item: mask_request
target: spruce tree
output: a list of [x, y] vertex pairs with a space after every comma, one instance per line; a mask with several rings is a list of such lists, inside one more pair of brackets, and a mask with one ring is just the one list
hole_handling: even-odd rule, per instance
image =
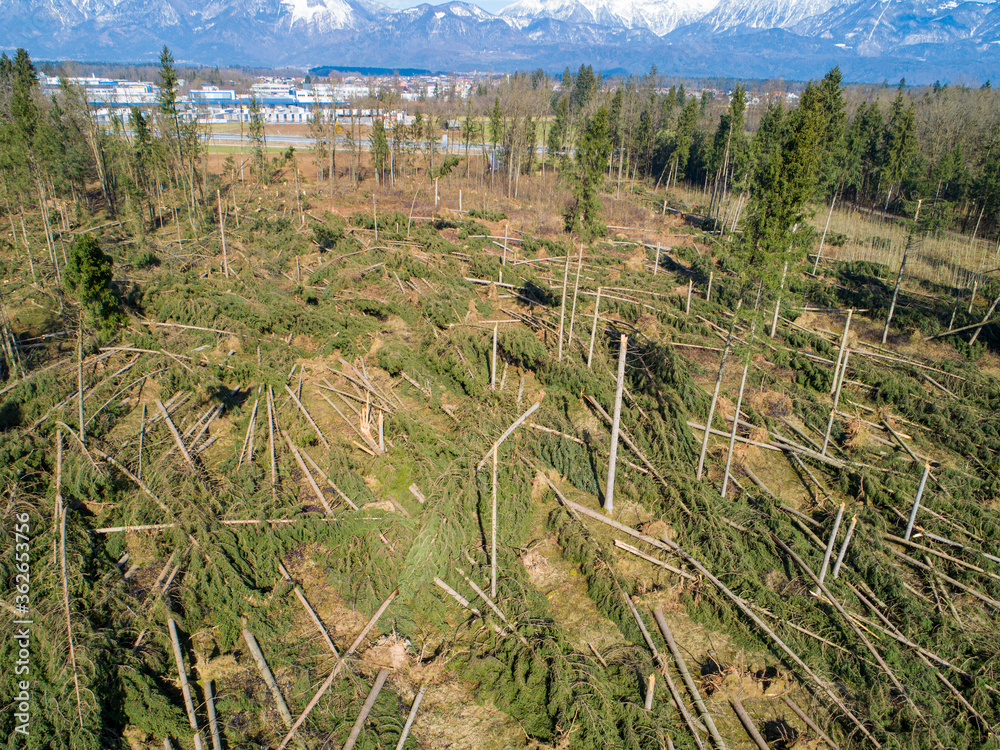
[[389, 147], [383, 120], [380, 118], [376, 118], [373, 124], [371, 138], [371, 152], [377, 180], [380, 184], [384, 183], [388, 169], [389, 153]]
[[251, 146], [253, 162], [253, 170], [261, 182], [269, 181], [266, 175], [267, 169], [267, 164], [265, 151], [266, 141], [262, 110], [259, 101], [255, 95], [251, 95], [249, 103], [249, 139]]
[[673, 174], [673, 181], [675, 185], [679, 175], [687, 165], [694, 139], [694, 132], [698, 117], [698, 104], [696, 98], [691, 98], [685, 106], [679, 118], [672, 144], [670, 160]]
[[161, 113], [172, 122], [179, 147], [180, 139], [180, 132], [179, 113], [177, 107], [177, 98], [179, 83], [179, 79], [174, 66], [174, 59], [166, 44], [161, 51], [160, 60], [160, 69], [159, 73], [161, 81], [159, 88], [158, 102]]
[[743, 278], [757, 288], [761, 283], [766, 287], [776, 281], [778, 271], [786, 260], [794, 260], [803, 252], [792, 247], [794, 227], [805, 219], [806, 205], [815, 188], [823, 134], [827, 124], [819, 89], [811, 82], [803, 94], [798, 108], [785, 119], [784, 127], [778, 128], [778, 110], [773, 113], [767, 125], [770, 142], [760, 142], [761, 154], [751, 183], [751, 203], [745, 231], [736, 252], [743, 261]]
[[568, 231], [578, 232], [585, 239], [603, 235], [606, 231], [599, 218], [600, 204], [597, 193], [610, 157], [612, 145], [607, 108], [601, 107], [593, 116], [587, 119], [576, 148], [577, 173], [574, 192], [575, 202], [566, 215], [566, 226]]
[[67, 290], [77, 296], [91, 318], [91, 323], [106, 332], [112, 331], [124, 321], [120, 297], [113, 285], [113, 258], [103, 252], [97, 239], [89, 234], [81, 234], [77, 239], [70, 251], [63, 278]]

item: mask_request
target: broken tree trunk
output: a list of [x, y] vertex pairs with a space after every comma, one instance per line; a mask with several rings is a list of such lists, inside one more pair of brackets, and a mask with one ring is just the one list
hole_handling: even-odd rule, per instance
[[788, 264], [786, 260], [784, 266], [779, 289], [779, 294], [776, 300], [774, 312], [770, 332], [770, 338], [774, 339], [780, 311], [782, 293], [788, 268]]
[[185, 668], [174, 618], [168, 618], [168, 624], [174, 655], [178, 670], [185, 707], [188, 717], [190, 727], [194, 730], [194, 743], [196, 750], [203, 750], [202, 738], [199, 730], [190, 687]]
[[137, 476], [141, 479], [142, 474], [143, 460], [146, 419], [147, 406], [143, 403], [142, 410], [140, 430], [139, 449]]
[[771, 750], [756, 727], [752, 719], [747, 712], [739, 699], [732, 697], [729, 702], [755, 745], [761, 750]]
[[571, 253], [567, 252], [564, 274], [564, 278], [562, 290], [560, 316], [558, 351], [558, 360], [561, 361], [563, 352], [563, 337], [566, 301]]
[[417, 713], [420, 704], [427, 689], [426, 685], [422, 686], [415, 699], [410, 712], [399, 739], [396, 750], [403, 750], [407, 738]]
[[[702, 447], [696, 474], [696, 479], [700, 481], [702, 476], [705, 458], [707, 451], [713, 417], [718, 398], [726, 362], [731, 346], [735, 329], [738, 321], [738, 315], [734, 314], [734, 316], [723, 353], [707, 420]], [[738, 313], [741, 303], [738, 303], [736, 312]]]
[[205, 680], [205, 687], [206, 701], [213, 747], [213, 750], [222, 750], [221, 741], [215, 706], [212, 684], [212, 680]]
[[998, 304], [1000, 304], [1000, 294], [994, 300], [987, 312], [984, 316], [981, 323], [978, 326], [970, 341], [970, 345], [975, 344], [980, 334], [982, 329], [990, 319]]
[[733, 424], [731, 433], [721, 494], [725, 499], [728, 486], [737, 431], [740, 419], [740, 413], [749, 364], [746, 364], [743, 371], [741, 381]]
[[811, 729], [833, 750], [840, 750], [839, 746], [789, 698], [785, 697], [783, 700], [788, 707], [805, 723], [807, 727]]
[[575, 313], [577, 305], [580, 278], [583, 262], [583, 245], [581, 242], [578, 265], [575, 282], [569, 329], [568, 331], [566, 348], [568, 353], [571, 347], [575, 320]]
[[909, 252], [913, 244], [913, 236], [911, 233], [907, 241], [894, 289], [893, 296], [889, 312], [882, 336], [881, 343], [886, 344], [888, 332], [895, 309], [899, 291]]
[[322, 491], [318, 486], [315, 480], [288, 434], [283, 431], [282, 433], [300, 469], [307, 480], [315, 495], [325, 510], [327, 515], [332, 515], [332, 509], [329, 505]]
[[495, 324], [492, 339], [492, 355], [490, 369], [491, 382], [490, 383], [491, 390], [496, 391], [496, 374], [498, 325]]
[[517, 636], [524, 646], [531, 648], [526, 639], [516, 630], [515, 624], [511, 622], [503, 613], [492, 599], [473, 581], [460, 568], [456, 568], [457, 572], [462, 575], [464, 579], [476, 593], [490, 608], [513, 634]]
[[345, 653], [337, 662], [334, 668], [329, 676], [291, 727], [289, 731], [278, 746], [278, 750], [283, 750], [291, 740], [298, 729], [318, 703], [329, 688], [344, 665], [346, 657], [351, 655], [356, 650], [398, 593], [398, 589], [393, 591], [368, 622], [365, 627]]
[[815, 257], [814, 265], [812, 273], [815, 277], [817, 270], [818, 264], [820, 260], [825, 240], [836, 201], [836, 193], [833, 198], [828, 216], [821, 239], [821, 242], [817, 253]]
[[314, 461], [304, 448], [298, 448], [297, 450], [308, 463], [323, 479], [354, 511], [359, 509], [349, 496], [347, 496], [322, 468]]
[[838, 579], [839, 571], [844, 559], [852, 536], [857, 524], [857, 516], [853, 516], [839, 553], [833, 568], [832, 575], [834, 580]]
[[497, 539], [497, 450], [492, 451], [492, 475], [491, 498], [491, 550], [490, 554], [491, 564], [491, 596], [496, 598], [497, 578], [497, 561], [496, 557]]
[[223, 264], [224, 274], [226, 278], [229, 278], [230, 274], [229, 268], [224, 226], [225, 220], [221, 200], [221, 192], [217, 189], [217, 197], [219, 209], [220, 229], [220, 233], [223, 256]]
[[821, 584], [825, 579], [826, 575], [839, 528], [841, 522], [845, 504], [842, 503], [838, 509], [825, 551], [824, 558], [818, 578]]
[[840, 394], [850, 355], [853, 350], [848, 350], [844, 356], [841, 373], [838, 381], [835, 373], [835, 389], [833, 406], [830, 415], [826, 432], [824, 438], [822, 453], [825, 457], [829, 444], [833, 423], [838, 411]]
[[78, 717], [81, 729], [83, 729], [82, 706], [71, 619], [70, 598], [68, 586], [68, 580], [66, 550], [66, 509], [61, 496], [62, 435], [61, 430], [57, 430], [57, 495], [56, 504], [58, 511], [60, 526], [59, 546], [61, 574], [63, 589], [63, 600], [69, 649], [73, 671]]
[[538, 401], [522, 414], [500, 437], [493, 445], [476, 467], [477, 471], [481, 470], [484, 464], [506, 439], [535, 411], [540, 407], [541, 401]]
[[627, 334], [621, 334], [617, 382], [610, 448], [609, 464], [605, 496], [605, 511], [609, 514], [613, 513], [613, 500], [615, 480], [615, 475], [622, 396], [624, 383], [624, 375], [628, 338]]
[[696, 706], [717, 747], [723, 750], [727, 747], [718, 730], [711, 715], [708, 711], [700, 694], [692, 678], [681, 653], [666, 622], [661, 609], [657, 608], [654, 613], [657, 624], [675, 660], [677, 666]]
[[587, 366], [589, 370], [591, 368], [596, 332], [599, 316], [599, 310], [602, 287], [598, 287], [595, 304], [594, 316], [588, 353]]
[[353, 749], [362, 730], [365, 722], [389, 674], [390, 669], [381, 669], [373, 686], [360, 712], [349, 736], [342, 750], [351, 750]]
[[848, 335], [854, 310], [852, 307], [848, 312], [848, 315], [841, 341], [837, 359], [834, 370], [834, 376], [830, 392], [831, 396], [835, 394], [838, 382], [840, 378], [840, 372], [847, 344]]
[[322, 431], [306, 409], [294, 391], [285, 385], [285, 389], [303, 414], [308, 422], [316, 432], [319, 439], [328, 450], [332, 447], [330, 445]]
[[265, 683], [269, 689], [274, 699], [281, 717], [286, 726], [290, 728], [292, 724], [292, 720], [290, 712], [278, 685], [254, 636], [248, 630], [242, 629], [242, 636]]
[[192, 469], [196, 468], [188, 451], [184, 445], [182, 438], [170, 417], [165, 407], [161, 401], [157, 398], [156, 403], [160, 410], [163, 419], [167, 425], [179, 449], [186, 461]]
[[922, 714], [910, 697], [908, 693], [889, 666], [843, 607], [830, 591], [797, 555], [776, 535], [772, 533], [771, 537], [775, 542], [814, 582], [824, 597], [839, 613], [859, 638], [910, 707], [916, 714]]
[[81, 320], [78, 330], [78, 360], [77, 364], [78, 382], [78, 400], [79, 422], [79, 436], [81, 444], [86, 445], [85, 434], [84, 405], [83, 370], [83, 351], [82, 344], [83, 340], [82, 335], [83, 324]]
[[[664, 487], [668, 488], [668, 482], [639, 448], [626, 430], [619, 425], [619, 437], [634, 454], [645, 466], [647, 471], [653, 475]], [[613, 425], [613, 419], [605, 410], [596, 399], [584, 393], [583, 397], [605, 421], [609, 425]], [[690, 511], [682, 501], [678, 501], [685, 512], [691, 515]], [[630, 464], [635, 468], [641, 471], [640, 467]], [[564, 435], [564, 436], [577, 441], [577, 439]], [[544, 431], [550, 431], [546, 427]]]
[[911, 511], [904, 537], [905, 540], [909, 542], [923, 492], [925, 488], [930, 469], [930, 463], [925, 463], [924, 470], [918, 488], [917, 493]]
[[270, 474], [272, 491], [272, 495], [276, 496], [277, 480], [277, 468], [275, 450], [274, 432], [275, 416], [273, 392], [272, 388], [269, 384], [267, 388], [268, 435], [268, 440], [270, 464]]
[[693, 581], [698, 581], [695, 577], [679, 569], [661, 561], [656, 558], [646, 554], [636, 548], [615, 538], [614, 542], [615, 546], [641, 558], [655, 565], [671, 572], [683, 578]]
[[821, 688], [830, 700], [858, 729], [877, 749], [882, 745], [867, 728], [847, 706], [831, 685], [824, 681], [761, 620], [744, 600], [729, 589], [702, 564], [677, 544], [669, 540], [655, 540], [611, 519], [607, 518], [599, 513], [560, 496], [560, 501], [569, 508], [626, 533], [668, 550], [679, 556], [707, 579], [765, 633], [815, 684]]
[[292, 578], [289, 572], [280, 560], [278, 562], [279, 571], [285, 579], [293, 584], [293, 589], [296, 595], [303, 607], [307, 612], [329, 648], [335, 657], [339, 658], [339, 653], [330, 636], [325, 626], [314, 609], [309, 603], [300, 587]]
[[248, 463], [252, 460], [252, 446], [253, 430], [259, 403], [259, 399], [257, 399], [254, 404], [248, 425], [246, 434], [237, 469], [241, 468], [245, 458]]

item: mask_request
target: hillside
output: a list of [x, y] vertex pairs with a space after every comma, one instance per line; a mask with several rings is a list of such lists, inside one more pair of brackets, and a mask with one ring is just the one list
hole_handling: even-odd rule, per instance
[[[7, 592], [15, 588], [15, 520], [30, 541], [31, 747], [345, 747], [384, 748], [775, 747], [995, 747], [999, 713], [997, 628], [1000, 605], [1000, 368], [992, 322], [973, 340], [977, 324], [993, 316], [1000, 285], [975, 271], [985, 259], [947, 255], [932, 238], [911, 252], [885, 346], [883, 331], [905, 245], [905, 229], [840, 212], [822, 256], [789, 267], [778, 300], [746, 295], [727, 247], [701, 221], [709, 196], [687, 190], [607, 184], [600, 198], [609, 236], [583, 245], [561, 231], [568, 188], [545, 173], [521, 178], [518, 198], [503, 196], [484, 175], [459, 168], [435, 183], [421, 177], [388, 184], [317, 181], [308, 164], [287, 161], [263, 184], [215, 156], [206, 161], [203, 192], [219, 200], [204, 222], [186, 216], [184, 195], [156, 207], [160, 226], [138, 239], [127, 222], [29, 208], [3, 239], [2, 481], [9, 508], [2, 572]], [[115, 333], [81, 317], [80, 300], [56, 283], [77, 238], [85, 234], [110, 255], [126, 318]], [[612, 510], [604, 512], [610, 456], [617, 450]], [[15, 675], [5, 669], [3, 703], [16, 700]], [[621, 396], [617, 449], [611, 443], [617, 391]], [[17, 642], [4, 639], [3, 663], [15, 663]], [[713, 431], [699, 478], [706, 417]], [[1, 726], [12, 737], [18, 720], [5, 711]], [[527, 413], [495, 453], [494, 442]]]

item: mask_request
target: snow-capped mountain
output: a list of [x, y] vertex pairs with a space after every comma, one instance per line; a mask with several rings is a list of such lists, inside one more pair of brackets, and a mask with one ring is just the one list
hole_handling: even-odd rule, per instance
[[904, 76], [912, 83], [963, 77], [967, 82], [995, 78], [1000, 67], [1000, 0], [591, 0], [516, 0], [497, 15], [461, 0], [395, 10], [375, 0], [0, 0], [0, 51], [25, 46], [35, 59], [74, 59], [88, 61], [155, 61], [165, 43], [178, 61], [211, 65], [303, 66], [338, 65], [403, 68], [522, 70], [541, 67], [553, 72], [587, 63], [601, 70], [645, 72], [654, 64], [663, 73], [690, 76], [781, 77], [801, 79], [819, 76], [838, 63], [847, 80], [892, 81]]
[[632, 29], [639, 28], [648, 29], [658, 36], [663, 36], [678, 27], [698, 20], [713, 7], [717, 0], [518, 0], [502, 10], [500, 15], [515, 25], [522, 28], [538, 18], [549, 18], [563, 21]]
[[833, 6], [826, 12], [802, 19], [793, 28], [797, 33], [829, 39], [866, 55], [889, 53], [895, 48], [934, 44], [951, 44], [971, 40], [995, 41], [997, 32], [996, 24], [1000, 19], [1000, 7], [996, 3], [947, 0], [895, 0], [888, 2], [877, 0], [863, 0], [852, 4]]
[[701, 24], [714, 32], [729, 30], [736, 28], [757, 29], [788, 28], [804, 19], [820, 15], [837, 6], [848, 4], [849, 0], [722, 0], [699, 20]]

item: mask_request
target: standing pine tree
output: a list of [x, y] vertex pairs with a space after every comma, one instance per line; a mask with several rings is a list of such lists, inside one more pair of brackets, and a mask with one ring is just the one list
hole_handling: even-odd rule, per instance
[[265, 151], [266, 147], [266, 140], [262, 110], [259, 101], [255, 95], [251, 95], [249, 102], [249, 138], [251, 145], [253, 170], [259, 181], [270, 181], [264, 177], [267, 170], [267, 164]]
[[842, 75], [837, 65], [827, 73], [819, 84], [819, 93], [820, 101], [826, 117], [826, 126], [822, 137], [823, 147], [820, 157], [817, 187], [822, 198], [831, 197], [841, 190], [847, 175], [847, 153], [845, 104], [841, 85]]
[[382, 118], [376, 118], [373, 124], [371, 136], [371, 153], [377, 180], [380, 185], [384, 183], [388, 169], [389, 157], [389, 147], [383, 120]]
[[177, 106], [179, 78], [174, 67], [174, 59], [167, 46], [163, 46], [160, 57], [160, 69], [159, 73], [161, 80], [159, 88], [158, 101], [161, 114], [168, 120], [173, 127], [178, 159], [181, 155], [180, 146], [181, 140], [179, 111]]
[[555, 115], [554, 120], [549, 130], [547, 145], [549, 156], [559, 157], [561, 164], [565, 157], [565, 143], [569, 128], [569, 107], [567, 97], [560, 97], [554, 107]]
[[890, 109], [890, 115], [885, 132], [882, 166], [882, 182], [887, 188], [883, 213], [884, 217], [895, 191], [897, 195], [901, 184], [916, 150], [915, 115], [912, 101], [907, 103], [904, 94], [902, 81], [898, 93]]
[[599, 87], [597, 78], [594, 73], [592, 66], [585, 66], [581, 64], [574, 83], [570, 98], [570, 102], [572, 111], [578, 113], [582, 112], [598, 92]]
[[63, 279], [68, 291], [76, 295], [91, 318], [91, 322], [105, 332], [111, 332], [124, 321], [120, 296], [113, 284], [113, 259], [102, 251], [96, 238], [89, 234], [83, 234], [78, 237], [70, 252]]
[[786, 260], [794, 260], [802, 251], [793, 250], [793, 232], [796, 225], [803, 221], [806, 203], [814, 191], [826, 118], [818, 87], [810, 83], [803, 94], [798, 107], [780, 124], [780, 109], [770, 109], [761, 128], [766, 127], [770, 142], [757, 144], [760, 150], [758, 163], [751, 182], [751, 204], [745, 232], [736, 251], [743, 261], [744, 279], [755, 287], [771, 285]]
[[[673, 184], [676, 184], [679, 173], [685, 169], [689, 158], [694, 137], [694, 131], [698, 116], [699, 107], [696, 98], [691, 98], [684, 107], [680, 115], [675, 133], [672, 140], [669, 161]], [[667, 185], [669, 186], [671, 181], [669, 175]]]
[[589, 239], [606, 233], [606, 227], [601, 224], [599, 216], [600, 204], [597, 193], [611, 153], [611, 134], [608, 119], [608, 110], [602, 106], [594, 115], [586, 120], [576, 150], [577, 173], [574, 191], [575, 202], [566, 213], [566, 230], [579, 232], [584, 239]]
[[490, 111], [489, 118], [489, 132], [492, 148], [489, 160], [489, 164], [491, 175], [491, 186], [493, 178], [492, 175], [499, 168], [498, 147], [504, 132], [503, 123], [503, 112], [499, 100], [496, 96], [494, 104]]

